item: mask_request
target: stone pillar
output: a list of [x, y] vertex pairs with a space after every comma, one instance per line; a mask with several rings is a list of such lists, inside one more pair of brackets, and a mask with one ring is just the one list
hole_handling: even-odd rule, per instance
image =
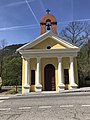
[[37, 61], [37, 66], [36, 77], [35, 90], [37, 92], [41, 92], [42, 90], [41, 80], [41, 76], [40, 63], [40, 58], [38, 56]]
[[60, 56], [58, 59], [58, 91], [64, 90], [65, 86], [63, 83], [62, 76], [62, 58]]
[[29, 79], [30, 75], [29, 77], [30, 69], [30, 59], [26, 59], [25, 64], [25, 79], [24, 90], [24, 94], [25, 94], [29, 93], [30, 89], [29, 81], [30, 77]]
[[69, 74], [70, 78], [70, 89], [77, 88], [77, 84], [75, 83], [74, 70], [74, 57], [72, 55], [70, 58], [70, 70]]

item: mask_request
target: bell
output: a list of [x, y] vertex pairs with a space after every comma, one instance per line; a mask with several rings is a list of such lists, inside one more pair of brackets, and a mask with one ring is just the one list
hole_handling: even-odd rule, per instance
[[47, 30], [50, 30], [50, 26], [49, 27], [48, 25]]
[[50, 24], [47, 24], [47, 30], [50, 30]]

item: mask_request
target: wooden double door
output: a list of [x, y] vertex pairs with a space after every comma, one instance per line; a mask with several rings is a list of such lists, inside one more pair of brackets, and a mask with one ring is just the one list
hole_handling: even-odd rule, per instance
[[55, 77], [55, 67], [51, 64], [49, 64], [45, 66], [44, 71], [44, 85], [45, 87], [44, 86], [45, 91], [55, 91], [56, 90]]

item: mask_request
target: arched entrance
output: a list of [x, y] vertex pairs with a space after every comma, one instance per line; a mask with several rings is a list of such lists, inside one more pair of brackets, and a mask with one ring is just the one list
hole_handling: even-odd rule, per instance
[[56, 90], [55, 79], [55, 67], [51, 64], [49, 64], [45, 66], [44, 71], [44, 85], [45, 87], [44, 86], [45, 91], [55, 91]]

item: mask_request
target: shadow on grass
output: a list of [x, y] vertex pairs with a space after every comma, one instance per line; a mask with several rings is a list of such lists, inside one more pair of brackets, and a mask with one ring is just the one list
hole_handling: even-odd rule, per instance
[[7, 92], [9, 90], [7, 89], [2, 89], [1, 88], [0, 93]]
[[4, 88], [6, 89], [2, 88], [0, 91], [0, 93], [3, 94], [14, 94], [21, 93], [21, 88], [18, 88], [16, 92], [16, 88], [14, 87], [13, 87], [9, 89]]

